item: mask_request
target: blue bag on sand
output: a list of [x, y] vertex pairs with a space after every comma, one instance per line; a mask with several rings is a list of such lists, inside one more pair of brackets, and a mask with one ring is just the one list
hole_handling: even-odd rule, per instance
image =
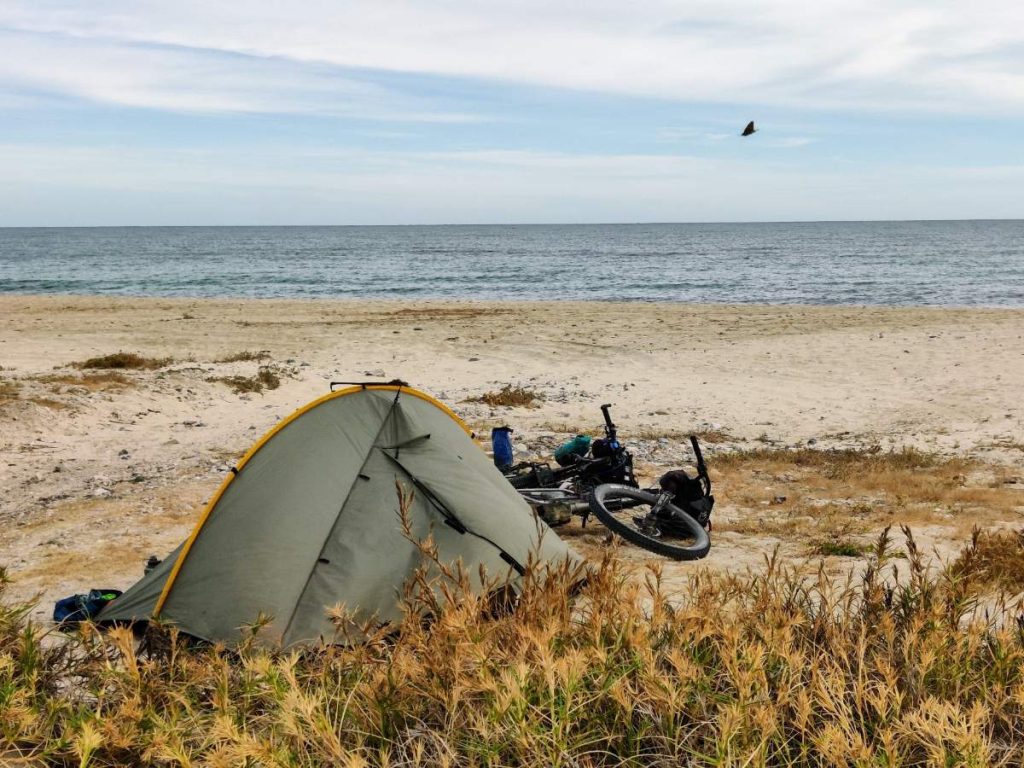
[[491, 434], [493, 457], [494, 463], [501, 471], [511, 467], [514, 461], [514, 453], [510, 436], [513, 431], [511, 427], [505, 426], [493, 428]]
[[93, 589], [87, 594], [78, 594], [56, 601], [52, 619], [62, 628], [71, 628], [81, 622], [95, 618], [108, 603], [123, 593], [119, 590], [111, 589]]

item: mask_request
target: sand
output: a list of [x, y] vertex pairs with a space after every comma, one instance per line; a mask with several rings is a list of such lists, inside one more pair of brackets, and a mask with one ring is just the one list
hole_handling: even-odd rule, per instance
[[[94, 586], [125, 588], [139, 576], [148, 554], [164, 555], [188, 533], [203, 505], [237, 457], [279, 420], [328, 389], [329, 382], [402, 379], [445, 400], [484, 436], [491, 425], [512, 424], [521, 453], [543, 453], [569, 433], [600, 428], [599, 404], [609, 402], [624, 437], [633, 441], [647, 477], [688, 460], [683, 436], [691, 431], [710, 433], [709, 462], [720, 452], [778, 446], [918, 448], [948, 456], [970, 457], [992, 467], [988, 482], [1011, 490], [985, 524], [1014, 525], [1024, 508], [1013, 501], [1024, 457], [1024, 310], [673, 305], [659, 304], [223, 300], [0, 295], [0, 565], [7, 566], [15, 597], [42, 596], [37, 615], [44, 618], [56, 598]], [[806, 556], [806, 548], [781, 536], [744, 535], [727, 530], [713, 539], [712, 554], [700, 564], [670, 564], [681, 577], [696, 567], [753, 568], [776, 543], [794, 559]], [[122, 350], [174, 361], [156, 370], [124, 372], [125, 382], [78, 382], [72, 363]], [[242, 351], [266, 351], [282, 385], [272, 391], [239, 394], [214, 378], [256, 374], [258, 361], [214, 362]], [[529, 386], [545, 397], [538, 408], [492, 408], [466, 399], [507, 383]], [[716, 517], [743, 522], [760, 511], [722, 487]], [[945, 527], [941, 520], [922, 526], [922, 536], [951, 550], [965, 537], [963, 522]], [[605, 536], [573, 527], [562, 531], [587, 555], [598, 551]], [[623, 545], [621, 555], [642, 562], [654, 556]]]

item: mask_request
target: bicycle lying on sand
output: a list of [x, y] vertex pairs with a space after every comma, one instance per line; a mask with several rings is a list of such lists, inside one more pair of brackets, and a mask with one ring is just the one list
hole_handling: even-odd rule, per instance
[[710, 548], [710, 516], [714, 503], [709, 476], [697, 438], [691, 434], [690, 440], [696, 460], [697, 475], [693, 479], [682, 470], [673, 470], [662, 476], [657, 487], [641, 490], [634, 476], [632, 455], [618, 440], [616, 428], [610, 417], [610, 403], [600, 406], [604, 417], [605, 438], [593, 441], [587, 455], [572, 456], [566, 465], [554, 468], [547, 463], [525, 462], [514, 465], [505, 472], [506, 477], [540, 517], [553, 526], [567, 523], [573, 515], [581, 517], [585, 526], [591, 513], [616, 534], [644, 549], [677, 560], [695, 560], [706, 556]]

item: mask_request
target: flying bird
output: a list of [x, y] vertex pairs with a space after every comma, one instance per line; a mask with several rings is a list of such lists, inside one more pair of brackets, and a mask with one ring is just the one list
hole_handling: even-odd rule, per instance
[[750, 121], [746, 126], [740, 135], [744, 137], [751, 135], [757, 131], [754, 121]]

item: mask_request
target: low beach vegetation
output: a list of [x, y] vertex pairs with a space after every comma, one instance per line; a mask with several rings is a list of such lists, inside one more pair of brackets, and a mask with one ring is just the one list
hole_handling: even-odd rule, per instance
[[0, 379], [0, 406], [8, 404], [13, 402], [19, 398], [21, 387], [19, 383], [15, 381], [7, 379]]
[[215, 377], [207, 379], [207, 381], [221, 383], [227, 385], [237, 394], [254, 393], [261, 393], [265, 390], [276, 390], [280, 385], [280, 378], [273, 368], [262, 365], [254, 376], [247, 376], [237, 375], [222, 377]]
[[64, 373], [49, 374], [35, 377], [35, 381], [45, 384], [52, 385], [52, 390], [58, 392], [64, 387], [82, 387], [91, 392], [121, 389], [132, 386], [133, 382], [125, 375], [116, 371], [105, 371], [103, 372], [92, 372], [80, 374]]
[[972, 544], [963, 550], [952, 565], [953, 572], [975, 580], [983, 585], [995, 586], [1013, 592], [1024, 592], [1024, 530], [1008, 530], [986, 531], [975, 529], [972, 536]]
[[213, 361], [217, 363], [250, 362], [262, 362], [271, 358], [269, 350], [259, 350], [255, 351], [249, 350], [243, 350], [238, 352], [226, 355]]
[[467, 398], [465, 402], [473, 402], [482, 403], [494, 407], [537, 407], [545, 398], [542, 392], [523, 386], [515, 386], [511, 384], [506, 384], [498, 390], [486, 392], [480, 395]]
[[18, 402], [29, 403], [52, 410], [63, 410], [68, 406], [62, 401], [35, 392], [29, 388], [24, 387], [22, 381], [0, 380], [0, 407], [11, 405]]
[[812, 551], [814, 555], [829, 557], [849, 557], [854, 558], [861, 557], [864, 553], [866, 548], [849, 540], [839, 537], [829, 537], [814, 544]]
[[407, 590], [400, 627], [366, 627], [370, 641], [349, 646], [274, 652], [247, 640], [230, 653], [219, 647], [191, 645], [169, 628], [153, 627], [142, 652], [126, 628], [102, 634], [90, 627], [65, 640], [28, 620], [30, 606], [0, 601], [0, 763], [72, 766], [144, 765], [283, 766], [345, 765], [746, 766], [984, 766], [1017, 764], [1024, 732], [1024, 637], [1018, 606], [1004, 597], [979, 592], [978, 552], [965, 551], [962, 568], [929, 569], [907, 530], [906, 567], [891, 569], [889, 531], [880, 536], [861, 575], [838, 582], [823, 570], [808, 577], [770, 556], [759, 574], [731, 575], [700, 571], [671, 591], [664, 585], [660, 564], [630, 570], [610, 548], [575, 599], [569, 597], [576, 575], [564, 571], [545, 579], [528, 572], [518, 604], [496, 615], [490, 600], [472, 594], [459, 580]]
[[136, 353], [120, 351], [112, 354], [90, 358], [83, 361], [71, 363], [71, 366], [80, 369], [134, 370], [155, 370], [165, 367], [174, 361], [170, 358], [163, 358], [147, 357]]
[[691, 435], [696, 436], [701, 444], [710, 444], [715, 445], [723, 443], [739, 441], [737, 437], [722, 429], [685, 430], [658, 428], [660, 427], [641, 427], [629, 431], [629, 438], [633, 440], [657, 440], [666, 439], [673, 442], [688, 444]]
[[716, 530], [784, 536], [814, 544], [836, 537], [873, 535], [884, 526], [894, 524], [947, 526], [965, 541], [975, 525], [985, 525], [1020, 513], [1022, 496], [1007, 480], [1010, 469], [963, 456], [950, 456], [910, 449], [888, 451], [872, 447], [834, 450], [769, 448], [717, 453], [708, 465], [722, 501], [737, 510], [737, 515], [716, 522]]

